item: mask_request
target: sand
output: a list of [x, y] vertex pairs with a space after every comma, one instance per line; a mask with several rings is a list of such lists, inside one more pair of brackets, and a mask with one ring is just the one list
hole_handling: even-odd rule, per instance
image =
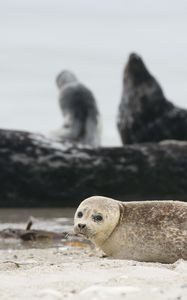
[[158, 299], [178, 300], [187, 299], [187, 261], [180, 260], [173, 264], [166, 265], [153, 263], [142, 263], [133, 261], [117, 260], [101, 257], [100, 253], [87, 248], [60, 247], [62, 248], [36, 249], [12, 250], [0, 250], [0, 300], [14, 299], [13, 300], [31, 299], [35, 300], [40, 299], [50, 300], [69, 299], [75, 300], [80, 299], [100, 299], [104, 300], [117, 299], [127, 299], [131, 300], [138, 299], [142, 300], [151, 299], [151, 300]]

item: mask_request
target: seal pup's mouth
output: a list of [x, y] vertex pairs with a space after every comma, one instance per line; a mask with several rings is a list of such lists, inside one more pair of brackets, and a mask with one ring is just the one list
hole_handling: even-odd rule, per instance
[[75, 226], [74, 228], [74, 232], [79, 235], [82, 236], [86, 237], [87, 239], [91, 239], [95, 236], [95, 232], [94, 232], [89, 228], [88, 227], [80, 229], [78, 226]]

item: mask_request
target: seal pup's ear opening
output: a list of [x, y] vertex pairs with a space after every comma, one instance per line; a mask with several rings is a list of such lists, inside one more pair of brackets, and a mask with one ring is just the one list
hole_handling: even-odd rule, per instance
[[61, 72], [60, 72], [58, 76], [57, 74], [56, 81], [57, 86], [60, 90], [60, 88], [67, 84], [73, 83], [73, 82], [77, 81], [77, 78], [71, 71], [65, 70]]

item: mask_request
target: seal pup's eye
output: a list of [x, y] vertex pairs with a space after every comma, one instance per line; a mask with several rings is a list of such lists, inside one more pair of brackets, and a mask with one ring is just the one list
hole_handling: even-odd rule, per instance
[[93, 215], [92, 218], [95, 222], [99, 222], [103, 220], [103, 217], [100, 215]]
[[80, 218], [84, 215], [83, 214], [80, 210], [77, 215], [78, 218]]

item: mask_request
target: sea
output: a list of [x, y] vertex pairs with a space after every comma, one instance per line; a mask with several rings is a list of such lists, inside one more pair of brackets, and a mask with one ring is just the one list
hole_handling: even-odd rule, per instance
[[[76, 209], [77, 208], [0, 208], [0, 249], [6, 249], [11, 251], [13, 249], [36, 248], [40, 248], [59, 247], [63, 246], [63, 237], [56, 237], [53, 235], [65, 233], [65, 237], [71, 239], [70, 235], [74, 238], [73, 225], [73, 219]], [[27, 233], [31, 234], [29, 239], [22, 239], [21, 236], [22, 233]], [[29, 233], [26, 229], [27, 225], [31, 220], [32, 224]], [[32, 237], [32, 232], [36, 234]]]
[[172, 101], [178, 106], [187, 107], [187, 0], [83, 0], [0, 0], [0, 128], [17, 129], [46, 134], [60, 127], [63, 121], [58, 104], [58, 91], [56, 86], [55, 79], [59, 72], [65, 69], [73, 71], [79, 79], [93, 91], [102, 117], [102, 146], [117, 146], [121, 144], [116, 125], [116, 121], [122, 89], [122, 75], [124, 67], [130, 53], [134, 52], [141, 55], [149, 69], [161, 84], [168, 99]]

